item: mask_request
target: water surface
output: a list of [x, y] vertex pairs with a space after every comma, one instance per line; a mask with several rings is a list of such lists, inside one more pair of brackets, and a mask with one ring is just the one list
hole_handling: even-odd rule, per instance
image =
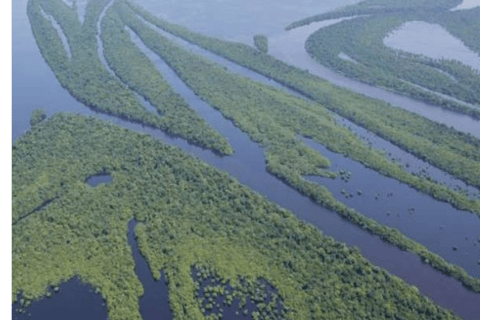
[[465, 46], [463, 42], [446, 31], [444, 28], [437, 24], [433, 24], [422, 21], [411, 21], [405, 23], [399, 28], [387, 36], [384, 40], [385, 45], [394, 49], [406, 51], [415, 54], [423, 55], [433, 59], [447, 59], [456, 60], [480, 72], [480, 56]]
[[452, 11], [457, 10], [470, 9], [475, 7], [480, 6], [480, 0], [463, 0], [463, 2], [459, 5], [456, 7], [451, 9]]
[[58, 286], [60, 291], [56, 292], [50, 288], [52, 295], [50, 298], [45, 298], [39, 301], [35, 301], [27, 308], [25, 313], [19, 313], [15, 311], [19, 306], [18, 302], [12, 306], [12, 320], [35, 320], [39, 319], [64, 320], [107, 319], [107, 307], [99, 293], [95, 293], [90, 285], [87, 285], [77, 278], [74, 278]]

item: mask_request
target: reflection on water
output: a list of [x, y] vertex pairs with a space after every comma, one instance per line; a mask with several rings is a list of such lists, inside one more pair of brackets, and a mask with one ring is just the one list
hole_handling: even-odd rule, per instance
[[451, 59], [456, 60], [475, 69], [480, 71], [480, 56], [465, 46], [463, 42], [453, 36], [438, 24], [432, 24], [421, 21], [411, 21], [406, 23], [389, 35], [384, 40], [384, 44], [392, 48], [426, 56], [435, 59]]
[[470, 9], [475, 7], [480, 6], [480, 0], [463, 0], [463, 2], [459, 5], [456, 7], [451, 9], [452, 11], [457, 10], [466, 9]]

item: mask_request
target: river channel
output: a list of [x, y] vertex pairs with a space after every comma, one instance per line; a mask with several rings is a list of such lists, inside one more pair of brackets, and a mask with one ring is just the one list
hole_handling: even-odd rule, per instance
[[[425, 294], [444, 307], [452, 309], [465, 319], [475, 319], [480, 313], [479, 297], [463, 288], [458, 282], [435, 271], [421, 262], [417, 257], [397, 249], [342, 219], [335, 213], [325, 210], [266, 172], [262, 149], [254, 143], [231, 123], [223, 118], [220, 113], [198, 99], [159, 58], [155, 60], [158, 67], [173, 86], [213, 127], [226, 136], [235, 150], [235, 155], [230, 157], [219, 157], [211, 152], [189, 144], [181, 139], [169, 137], [157, 130], [146, 128], [107, 116], [97, 114], [74, 100], [58, 83], [53, 74], [43, 60], [32, 36], [25, 11], [26, 0], [23, 0], [13, 6], [13, 30], [15, 36], [13, 40], [13, 141], [29, 127], [29, 117], [33, 108], [44, 107], [49, 115], [59, 111], [70, 111], [97, 116], [134, 130], [148, 133], [156, 138], [179, 147], [216, 167], [227, 171], [240, 181], [273, 201], [297, 214], [300, 218], [314, 224], [326, 234], [350, 245], [358, 246], [363, 254], [374, 263], [401, 277], [407, 282], [415, 285]], [[437, 242], [444, 232], [445, 244], [440, 253], [447, 259], [459, 264], [463, 261], [469, 261], [467, 265], [462, 265], [470, 274], [478, 276], [479, 266], [475, 266], [475, 257], [480, 258], [479, 250], [480, 242], [476, 247], [475, 240], [480, 236], [479, 219], [468, 213], [456, 213], [453, 208], [450, 214], [445, 213], [441, 225], [434, 224], [425, 237], [431, 236], [430, 240], [416, 240], [428, 246], [427, 241]], [[412, 215], [405, 206], [397, 226], [405, 223], [404, 232], [409, 228], [419, 228], [420, 221], [428, 222], [433, 216], [418, 209]], [[137, 267], [136, 271], [145, 288], [145, 300], [150, 296], [149, 286], [161, 286], [161, 283], [144, 281], [147, 275], [152, 278], [148, 268], [140, 267], [142, 257], [135, 253], [134, 247], [129, 237]], [[378, 209], [377, 218], [387, 225], [390, 218], [397, 218], [396, 213], [386, 216], [387, 209]], [[467, 239], [454, 236], [456, 228], [464, 228], [466, 225], [473, 228]], [[354, 176], [364, 174], [367, 169], [353, 168]], [[93, 319], [105, 319], [105, 313], [99, 312]], [[356, 183], [352, 178], [352, 184], [347, 184], [348, 188], [358, 189]], [[43, 315], [38, 317], [32, 313], [32, 319], [44, 319]], [[335, 155], [322, 151], [332, 160]], [[457, 246], [458, 250], [452, 253], [452, 246]], [[433, 232], [435, 227], [444, 231]], [[393, 198], [398, 196], [395, 188]], [[290, 48], [295, 48], [296, 44], [290, 44]], [[65, 290], [62, 289], [58, 295], [62, 295]], [[145, 314], [145, 320], [152, 319]], [[464, 253], [469, 253], [468, 257], [463, 257]], [[340, 164], [347, 167], [353, 164]], [[454, 226], [449, 225], [455, 220]]]

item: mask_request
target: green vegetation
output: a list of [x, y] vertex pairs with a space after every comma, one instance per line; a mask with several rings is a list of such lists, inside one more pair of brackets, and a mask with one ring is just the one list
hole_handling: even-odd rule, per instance
[[254, 39], [254, 44], [257, 49], [264, 53], [267, 53], [268, 51], [268, 40], [267, 36], [263, 35], [256, 35], [252, 38]]
[[[476, 119], [480, 119], [480, 75], [478, 71], [453, 60], [438, 60], [389, 48], [383, 44], [383, 39], [406, 22], [411, 21], [423, 21], [440, 24], [463, 40], [465, 39], [479, 52], [476, 39], [480, 28], [480, 10], [455, 12], [451, 12], [445, 7], [437, 6], [438, 1], [428, 1], [424, 3], [418, 3], [416, 7], [408, 3], [398, 8], [398, 1], [382, 1], [383, 6], [372, 9], [372, 1], [365, 1], [356, 5], [306, 19], [288, 28], [326, 19], [368, 14], [320, 29], [311, 35], [305, 44], [307, 52], [320, 63], [347, 76], [376, 86], [388, 88], [417, 99], [454, 111], [466, 114]], [[354, 59], [356, 64], [341, 58], [341, 52]], [[452, 100], [436, 94], [438, 93], [457, 99]], [[457, 1], [450, 1], [453, 6]]]
[[258, 83], [229, 72], [219, 66], [181, 48], [148, 27], [130, 11], [124, 3], [118, 2], [112, 6], [127, 26], [131, 28], [149, 48], [160, 56], [199, 97], [221, 112], [227, 119], [232, 119], [236, 126], [249, 135], [252, 140], [258, 142], [265, 150], [267, 170], [321, 205], [337, 212], [343, 217], [356, 224], [373, 234], [379, 235], [386, 241], [402, 249], [414, 252], [436, 269], [453, 276], [470, 289], [480, 293], [480, 280], [467, 275], [465, 271], [448, 263], [439, 256], [429, 252], [426, 248], [401, 234], [398, 230], [384, 226], [339, 202], [326, 188], [304, 179], [305, 175], [335, 176], [333, 172], [327, 171], [330, 162], [314, 150], [306, 146], [296, 135], [312, 138], [332, 150], [346, 155], [388, 176], [393, 177], [437, 198], [480, 215], [480, 203], [446, 187], [407, 172], [385, 158], [383, 154], [370, 148], [346, 129], [337, 125], [335, 121], [325, 109], [318, 105], [289, 95], [280, 90]]
[[41, 109], [35, 109], [32, 113], [30, 120], [30, 125], [33, 126], [34, 126], [43, 121], [46, 117], [45, 111]]
[[[303, 94], [327, 108], [374, 133], [435, 166], [447, 172], [473, 186], [480, 187], [480, 141], [472, 136], [464, 134], [446, 126], [429, 120], [400, 108], [395, 108], [384, 102], [357, 94], [349, 90], [337, 87], [307, 72], [286, 64], [249, 46], [243, 44], [224, 41], [199, 34], [177, 25], [169, 23], [128, 2], [130, 8], [147, 21], [166, 31], [272, 79]], [[317, 104], [316, 109], [321, 109]]]
[[[254, 284], [263, 279], [276, 288], [285, 310], [284, 319], [352, 319], [356, 317], [379, 319], [399, 318], [410, 319], [459, 319], [419, 294], [418, 290], [370, 263], [355, 250], [324, 236], [315, 227], [297, 220], [294, 215], [243, 186], [226, 174], [207, 165], [173, 147], [167, 146], [149, 137], [91, 118], [76, 115], [56, 114], [17, 140], [13, 147], [13, 220], [55, 196], [59, 199], [12, 226], [12, 299], [21, 292], [27, 301], [45, 296], [48, 288], [76, 276], [95, 287], [106, 299], [110, 319], [141, 319], [138, 308], [138, 300], [143, 291], [134, 271], [134, 263], [127, 240], [127, 223], [134, 218], [139, 222], [135, 230], [140, 250], [146, 258], [155, 277], [160, 278], [160, 270], [165, 270], [169, 288], [169, 300], [175, 319], [207, 319], [196, 300], [198, 289], [191, 271], [195, 266], [209, 269], [223, 282], [241, 290], [245, 282]], [[92, 188], [84, 182], [86, 177], [101, 171], [109, 171], [113, 177], [112, 183]]]
[[[202, 119], [174, 92], [157, 72], [145, 69], [151, 67], [139, 53], [131, 48], [124, 34], [116, 35], [117, 44], [125, 46], [116, 48], [121, 54], [115, 58], [115, 54], [107, 50], [107, 56], [115, 67], [120, 77], [127, 85], [114, 76], [110, 74], [99, 58], [97, 40], [97, 25], [100, 14], [109, 1], [105, 0], [91, 1], [87, 5], [84, 24], [80, 24], [76, 11], [60, 0], [30, 0], [26, 8], [34, 36], [44, 58], [55, 74], [58, 80], [77, 100], [95, 110], [117, 116], [124, 119], [137, 122], [163, 130], [170, 134], [179, 136], [204, 147], [213, 149], [222, 154], [231, 154], [233, 150], [225, 139]], [[51, 22], [42, 15], [42, 10], [55, 19], [67, 38], [72, 57], [69, 59], [61, 40]], [[143, 95], [156, 106], [163, 116], [149, 112], [142, 105], [128, 86]], [[137, 77], [146, 77], [142, 80], [153, 81], [147, 86]], [[134, 58], [126, 64], [127, 54]], [[153, 85], [158, 85], [152, 93]]]

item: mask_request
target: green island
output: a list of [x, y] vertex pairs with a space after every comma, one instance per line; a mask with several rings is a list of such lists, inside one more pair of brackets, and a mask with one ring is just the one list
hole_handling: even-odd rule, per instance
[[[468, 115], [476, 119], [480, 119], [480, 74], [477, 70], [453, 60], [440, 59], [440, 60], [389, 48], [383, 43], [383, 39], [408, 21], [423, 21], [441, 26], [461, 39], [471, 49], [479, 53], [478, 41], [473, 41], [480, 31], [480, 8], [468, 10], [451, 11], [447, 8], [438, 5], [438, 1], [419, 2], [416, 7], [407, 2], [402, 2], [403, 6], [394, 0], [376, 1], [368, 0], [356, 5], [302, 20], [286, 28], [289, 29], [316, 21], [322, 21], [334, 18], [355, 17], [318, 30], [309, 36], [305, 45], [307, 52], [320, 63], [347, 76], [378, 87], [384, 87], [442, 108]], [[453, 8], [460, 1], [452, 0], [450, 4]], [[341, 57], [345, 54], [354, 61]], [[373, 4], [379, 6], [372, 9]]]
[[[121, 79], [153, 101], [155, 92], [129, 69], [129, 65], [138, 66], [154, 81], [163, 84], [159, 74], [145, 70], [151, 66], [147, 58], [132, 45], [128, 32], [124, 31], [125, 24], [138, 35], [146, 45], [162, 57], [201, 98], [219, 110], [265, 149], [268, 170], [275, 175], [322, 205], [337, 212], [342, 216], [397, 247], [417, 254], [424, 262], [462, 282], [470, 290], [480, 293], [480, 280], [472, 277], [459, 267], [449, 263], [423, 246], [401, 234], [398, 230], [384, 226], [339, 202], [326, 188], [303, 179], [304, 175], [317, 175], [333, 177], [337, 174], [328, 170], [329, 160], [307, 146], [299, 139], [298, 135], [314, 139], [336, 152], [342, 153], [388, 176], [393, 177], [441, 200], [449, 202], [458, 207], [480, 214], [480, 203], [444, 186], [411, 174], [386, 159], [384, 155], [370, 148], [346, 129], [336, 124], [334, 117], [321, 105], [291, 96], [283, 92], [225, 71], [223, 67], [210, 63], [198, 56], [187, 52], [150, 29], [134, 14], [134, 7], [122, 1], [115, 1], [106, 12], [102, 23], [102, 33], [105, 42], [105, 52], [109, 64]], [[441, 149], [450, 151], [452, 164], [461, 163], [463, 172], [478, 172], [479, 163], [474, 161], [480, 152], [474, 147], [478, 140], [437, 127], [426, 127], [432, 131], [453, 140]], [[130, 64], [114, 52], [113, 48], [139, 59], [138, 63]], [[245, 45], [253, 54], [272, 62], [273, 58]], [[36, 207], [24, 207], [25, 203], [17, 203], [22, 212], [32, 212]], [[425, 122], [419, 117], [415, 117], [421, 125], [434, 123]], [[469, 175], [471, 179], [479, 179], [478, 175]], [[58, 7], [64, 4], [52, 0]], [[206, 133], [199, 131], [199, 136], [203, 137]], [[416, 140], [424, 145], [423, 139]], [[225, 46], [231, 44], [218, 42]], [[337, 99], [346, 97], [338, 95]]]
[[[179, 136], [203, 147], [210, 148], [221, 154], [232, 154], [233, 150], [226, 140], [206, 123], [169, 85], [163, 78], [137, 51], [133, 50], [125, 42], [123, 58], [135, 58], [128, 61], [134, 71], [127, 74], [111, 50], [105, 51], [109, 60], [116, 62], [116, 72], [122, 80], [110, 74], [99, 58], [97, 39], [98, 34], [97, 21], [109, 0], [89, 1], [87, 5], [84, 24], [80, 24], [76, 11], [60, 0], [29, 0], [27, 7], [27, 12], [34, 36], [41, 53], [60, 83], [64, 87], [79, 101], [94, 110], [117, 116], [124, 119], [160, 129], [170, 134]], [[65, 48], [55, 28], [43, 14], [49, 14], [60, 26], [67, 39], [72, 58], [68, 58]], [[158, 113], [149, 112], [134, 94], [135, 90], [158, 109]], [[152, 93], [152, 86], [156, 86], [157, 93]]]
[[[416, 288], [370, 263], [356, 250], [325, 236], [313, 226], [298, 220], [293, 214], [238, 183], [226, 174], [175, 148], [154, 140], [150, 136], [133, 132], [94, 118], [61, 113], [36, 125], [13, 144], [13, 185], [12, 268], [13, 275], [12, 294], [22, 293], [25, 304], [45, 296], [50, 287], [77, 276], [100, 292], [107, 302], [109, 319], [141, 319], [137, 301], [144, 291], [134, 271], [134, 261], [127, 240], [127, 225], [132, 218], [138, 221], [135, 232], [141, 253], [145, 256], [155, 278], [160, 278], [160, 270], [164, 270], [169, 285], [169, 302], [175, 319], [219, 319], [218, 314], [208, 314], [197, 297], [200, 287], [198, 279], [213, 277], [235, 289], [244, 290], [239, 296], [250, 295], [256, 302], [263, 281], [275, 288], [275, 298], [280, 300], [283, 307], [280, 313], [282, 319], [355, 319], [359, 317], [363, 319], [460, 319], [420, 294]], [[92, 187], [85, 183], [86, 177], [99, 172], [109, 172], [113, 178], [113, 182]], [[26, 213], [52, 198], [57, 199], [19, 220]], [[267, 305], [257, 302], [257, 307], [270, 318]], [[203, 291], [222, 293], [222, 287], [210, 286]]]
[[480, 188], [480, 140], [470, 135], [463, 133], [400, 108], [393, 107], [387, 103], [376, 99], [369, 98], [346, 89], [333, 85], [329, 82], [283, 62], [244, 44], [225, 41], [210, 37], [191, 31], [184, 27], [170, 23], [155, 16], [134, 4], [127, 2], [128, 6], [146, 21], [170, 33], [209, 51], [276, 81], [302, 94], [341, 116], [389, 141], [421, 159], [454, 176], [473, 186]]
[[32, 127], [43, 121], [46, 117], [45, 111], [41, 109], [35, 109], [31, 115], [30, 124]]
[[268, 51], [268, 40], [267, 36], [263, 35], [255, 35], [253, 38], [255, 47], [259, 50], [264, 53], [267, 53]]

